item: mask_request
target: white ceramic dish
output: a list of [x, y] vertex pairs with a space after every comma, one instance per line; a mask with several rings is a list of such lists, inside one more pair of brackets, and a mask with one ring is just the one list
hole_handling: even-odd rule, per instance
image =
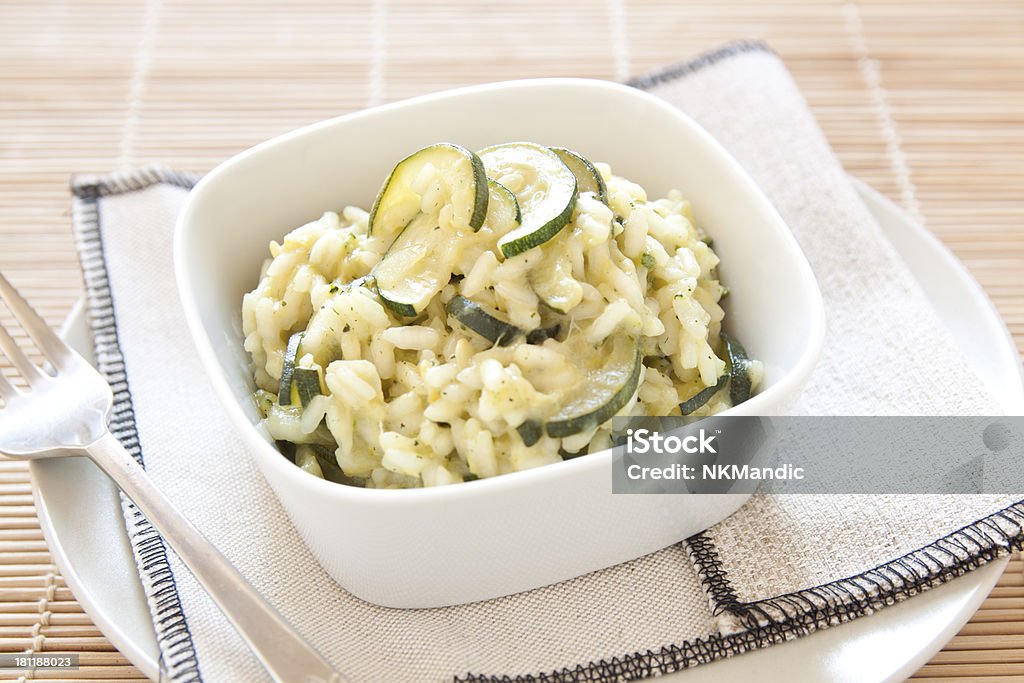
[[191, 193], [178, 222], [175, 243], [176, 272], [186, 315], [203, 363], [223, 404], [263, 473], [319, 562], [345, 589], [370, 602], [393, 607], [434, 607], [488, 599], [547, 585], [634, 558], [672, 544], [725, 518], [743, 503], [747, 496], [612, 496], [610, 451], [496, 478], [425, 490], [369, 490], [340, 486], [309, 476], [282, 458], [261, 426], [253, 401], [249, 360], [242, 347], [239, 306], [243, 294], [254, 286], [269, 241], [329, 209], [351, 204], [369, 206], [380, 184], [397, 160], [425, 145], [445, 139], [473, 148], [518, 139], [571, 146], [643, 185], [655, 197], [677, 187], [689, 198], [722, 259], [721, 276], [731, 289], [728, 325], [766, 367], [766, 382], [758, 396], [732, 410], [737, 414], [775, 414], [796, 397], [820, 355], [825, 316], [816, 283], [801, 250], [768, 200], [737, 163], [699, 126], [663, 101], [632, 88], [600, 81], [551, 79], [480, 86], [419, 98], [338, 118], [281, 136], [232, 158], [207, 175]]
[[[698, 682], [742, 683], [754, 679], [771, 683], [796, 680], [822, 680], [864, 683], [902, 680], [930, 658], [970, 618], [1000, 576], [1007, 561], [1002, 560], [874, 615], [787, 643], [708, 665], [667, 678]], [[116, 492], [104, 475], [85, 459], [55, 459], [30, 463], [34, 495], [43, 531], [54, 559], [80, 603], [104, 634], [147, 676], [156, 680], [157, 648], [149, 614], [126, 535]], [[859, 192], [888, 238], [894, 243], [964, 351], [981, 378], [1014, 414], [1024, 411], [1024, 383], [1017, 349], [989, 300], [960, 263], [927, 231], [909, 221], [895, 205], [860, 183]], [[73, 346], [91, 357], [86, 319], [80, 307], [70, 316], [63, 333]]]

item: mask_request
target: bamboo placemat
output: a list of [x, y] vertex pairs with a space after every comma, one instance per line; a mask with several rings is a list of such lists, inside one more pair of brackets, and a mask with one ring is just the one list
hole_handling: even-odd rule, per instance
[[[828, 2], [785, 0], [609, 0], [602, 2], [522, 0], [513, 4], [482, 0], [426, 4], [410, 0], [212, 3], [201, 0], [0, 2], [0, 267], [54, 326], [60, 323], [80, 295], [81, 285], [68, 219], [68, 176], [162, 161], [183, 170], [204, 171], [241, 149], [294, 127], [375, 104], [455, 86], [510, 78], [564, 75], [624, 79], [730, 40], [764, 38], [784, 57], [846, 168], [897, 201], [934, 231], [967, 265], [998, 306], [1020, 348], [1024, 348], [1024, 206], [1021, 202], [1024, 133], [1024, 6], [1017, 0], [935, 2], [931, 0]], [[80, 652], [84, 668], [73, 674], [36, 674], [37, 680], [144, 680], [86, 617], [50, 559], [36, 519], [24, 464], [0, 462], [0, 651]], [[1016, 557], [977, 616], [918, 676], [923, 680], [1024, 681], [1024, 563]], [[0, 322], [10, 324], [9, 313], [0, 306]]]

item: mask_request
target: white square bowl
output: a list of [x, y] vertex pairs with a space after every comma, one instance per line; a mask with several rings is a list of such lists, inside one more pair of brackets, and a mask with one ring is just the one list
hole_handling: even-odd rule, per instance
[[399, 158], [427, 144], [449, 140], [473, 149], [500, 142], [524, 140], [573, 148], [591, 159], [610, 163], [614, 172], [641, 184], [655, 198], [676, 187], [692, 202], [698, 221], [714, 239], [721, 260], [720, 277], [731, 290], [726, 325], [766, 367], [766, 383], [758, 395], [728, 412], [751, 415], [779, 414], [797, 397], [818, 358], [824, 334], [824, 312], [813, 273], [788, 229], [763, 193], [729, 154], [697, 124], [660, 99], [631, 88], [606, 82], [575, 79], [547, 79], [499, 83], [445, 92], [351, 114], [285, 134], [233, 157], [208, 174], [193, 190], [178, 221], [175, 242], [176, 273], [187, 320], [207, 372], [235, 427], [300, 533], [324, 568], [346, 589], [369, 602], [396, 607], [436, 607], [493, 598], [561, 581], [638, 557], [680, 541], [726, 518], [746, 500], [747, 495], [612, 495], [610, 451], [495, 478], [430, 489], [376, 490], [342, 486], [310, 476], [286, 460], [275, 448], [252, 401], [251, 363], [242, 346], [240, 307], [243, 294], [254, 287], [270, 241], [330, 210], [350, 204], [369, 207], [381, 182]]

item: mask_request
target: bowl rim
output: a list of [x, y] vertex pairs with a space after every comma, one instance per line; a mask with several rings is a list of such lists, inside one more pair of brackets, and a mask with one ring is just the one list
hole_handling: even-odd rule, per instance
[[247, 417], [223, 374], [226, 370], [220, 364], [201, 319], [194, 290], [187, 271], [188, 227], [196, 211], [197, 199], [231, 170], [270, 149], [328, 128], [389, 112], [493, 91], [540, 88], [601, 90], [643, 100], [667, 113], [730, 164], [735, 178], [754, 200], [790, 256], [800, 283], [810, 300], [805, 349], [794, 365], [771, 388], [717, 415], [767, 415], [774, 394], [797, 391], [817, 365], [824, 343], [826, 324], [824, 304], [814, 273], [794, 235], [769, 199], [741, 165], [714, 137], [684, 112], [648, 92], [615, 82], [584, 78], [533, 78], [493, 82], [439, 91], [337, 116], [278, 135], [235, 154], [211, 170], [192, 188], [176, 221], [173, 242], [174, 273], [186, 321], [202, 364], [218, 398], [247, 445], [272, 473], [325, 496], [362, 504], [417, 505], [433, 501], [494, 495], [504, 490], [530, 486], [541, 479], [552, 480], [575, 477], [577, 473], [607, 466], [610, 486], [612, 449], [525, 470], [453, 485], [405, 489], [377, 489], [340, 485], [308, 474], [286, 460], [274, 446], [259, 435], [256, 427]]

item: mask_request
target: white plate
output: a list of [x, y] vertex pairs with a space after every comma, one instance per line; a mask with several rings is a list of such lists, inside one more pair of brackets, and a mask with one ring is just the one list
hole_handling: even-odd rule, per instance
[[[73, 459], [35, 461], [29, 465], [39, 520], [53, 557], [81, 605], [111, 642], [149, 678], [156, 679], [158, 650], [147, 607], [125, 531], [116, 489], [89, 461]], [[1007, 560], [1002, 560], [871, 616], [794, 641], [708, 665], [673, 676], [695, 683], [705, 680], [727, 681], [772, 680], [886, 681], [903, 679], [928, 660], [976, 611], [1002, 573]], [[990, 301], [963, 266], [929, 232], [912, 223], [899, 208], [863, 184], [857, 183], [857, 190], [905, 260], [989, 389], [1014, 413], [1024, 412], [1024, 383], [1015, 345]], [[64, 337], [78, 349], [90, 349], [85, 313], [77, 306], [65, 324]]]

